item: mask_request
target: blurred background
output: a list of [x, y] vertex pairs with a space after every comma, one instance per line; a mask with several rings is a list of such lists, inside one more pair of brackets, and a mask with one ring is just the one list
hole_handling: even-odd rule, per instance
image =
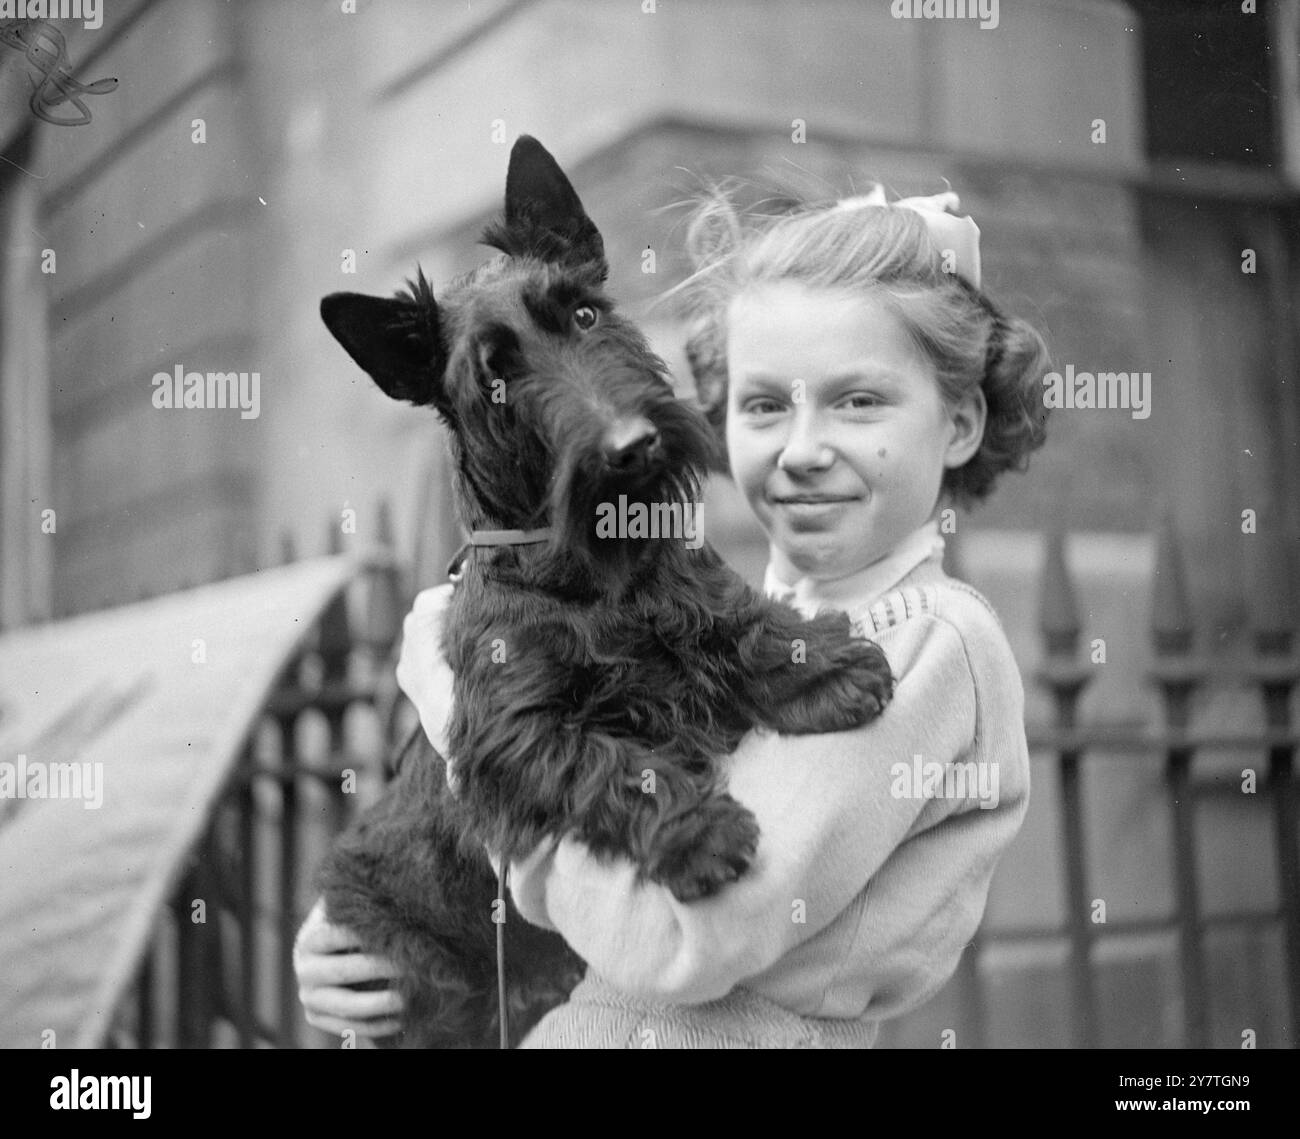
[[[1004, 0], [991, 18], [899, 18], [890, 0], [355, 0], [104, 0], [101, 20], [0, 21], [0, 755], [102, 756], [121, 793], [91, 817], [52, 822], [53, 802], [0, 816], [0, 852], [11, 857], [6, 956], [29, 965], [0, 987], [4, 1044], [35, 1047], [48, 1029], [94, 1044], [325, 1044], [299, 1022], [288, 963], [290, 937], [311, 899], [310, 864], [358, 799], [338, 795], [338, 772], [376, 764], [410, 713], [394, 698], [385, 663], [413, 589], [438, 583], [461, 536], [451, 503], [441, 430], [430, 417], [384, 399], [330, 338], [318, 316], [319, 297], [339, 289], [388, 295], [420, 266], [436, 287], [486, 258], [477, 236], [500, 207], [510, 143], [533, 133], [563, 165], [606, 240], [613, 296], [643, 325], [689, 395], [677, 317], [653, 299], [683, 276], [680, 204], [707, 179], [740, 176], [766, 191], [838, 198], [878, 180], [899, 196], [955, 189], [981, 228], [985, 289], [1045, 334], [1058, 370], [1150, 372], [1151, 414], [1069, 408], [1053, 414], [1047, 447], [948, 534], [950, 568], [985, 592], [1001, 615], [1025, 676], [1035, 792], [1026, 827], [998, 871], [984, 928], [951, 985], [931, 1004], [885, 1029], [881, 1046], [991, 1046], [1294, 1047], [1300, 1026], [1300, 899], [1294, 779], [1300, 409], [1296, 299], [1300, 272], [1300, 16], [1292, 1], [1138, 0]], [[154, 407], [152, 376], [176, 370], [258, 373], [260, 413]], [[758, 583], [767, 550], [730, 485], [709, 488], [708, 538]], [[191, 667], [199, 611], [211, 630], [243, 629], [220, 679]], [[188, 901], [202, 894], [215, 916], [196, 924]], [[112, 685], [113, 709], [85, 718]], [[34, 682], [77, 675], [82, 689]]]

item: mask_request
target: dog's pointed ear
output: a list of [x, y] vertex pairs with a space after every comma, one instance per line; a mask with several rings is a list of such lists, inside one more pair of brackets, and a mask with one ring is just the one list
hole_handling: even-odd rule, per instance
[[352, 358], [390, 398], [440, 407], [445, 356], [440, 333], [438, 309], [422, 271], [406, 295], [384, 298], [352, 293], [335, 293], [322, 299], [320, 308], [323, 321]]
[[504, 224], [490, 227], [484, 239], [487, 243], [513, 256], [531, 255], [546, 260], [599, 265], [603, 276], [607, 271], [603, 240], [597, 228], [588, 216], [574, 188], [551, 154], [534, 138], [522, 134], [512, 148], [507, 175]]

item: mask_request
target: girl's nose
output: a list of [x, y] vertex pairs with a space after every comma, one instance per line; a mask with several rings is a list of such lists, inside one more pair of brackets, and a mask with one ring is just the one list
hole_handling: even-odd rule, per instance
[[797, 409], [793, 417], [790, 432], [777, 459], [777, 468], [790, 473], [821, 470], [830, 466], [834, 459], [834, 452], [822, 438], [822, 433], [814, 410], [806, 405], [801, 409]]

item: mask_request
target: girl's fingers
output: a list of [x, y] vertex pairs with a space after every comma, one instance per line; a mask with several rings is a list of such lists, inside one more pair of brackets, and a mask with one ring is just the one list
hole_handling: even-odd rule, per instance
[[336, 1017], [354, 1028], [359, 1021], [372, 1021], [376, 1019], [399, 1017], [403, 1009], [402, 997], [394, 990], [357, 991], [340, 987], [321, 986], [313, 989], [300, 989], [299, 998], [309, 1019], [313, 1016]]
[[360, 949], [359, 943], [355, 934], [345, 927], [331, 923], [326, 914], [323, 898], [318, 898], [299, 930], [295, 940], [294, 951], [295, 957], [302, 953], [309, 954], [313, 952], [328, 953]]
[[326, 986], [343, 986], [379, 980], [391, 980], [400, 976], [397, 966], [386, 958], [358, 953], [341, 954], [304, 954], [298, 959], [296, 971], [300, 987], [304, 989]]
[[339, 954], [360, 952], [361, 947], [359, 941], [351, 931], [340, 927], [327, 924], [313, 929], [300, 938], [294, 949], [303, 956]]
[[455, 586], [449, 582], [420, 591], [413, 600], [412, 611], [422, 617], [427, 617], [432, 614], [437, 614], [446, 609], [450, 603]]

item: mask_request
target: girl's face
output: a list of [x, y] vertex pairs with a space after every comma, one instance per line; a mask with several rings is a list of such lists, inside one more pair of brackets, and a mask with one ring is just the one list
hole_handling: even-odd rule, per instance
[[889, 554], [901, 540], [932, 517], [945, 468], [961, 466], [978, 451], [983, 432], [986, 405], [979, 391], [954, 409], [943, 403], [933, 367], [915, 347], [898, 318], [878, 302], [852, 293], [784, 281], [757, 285], [736, 297], [729, 308], [727, 349], [729, 388], [726, 434], [733, 475], [772, 541], [777, 574], [789, 583], [804, 575], [828, 581], [857, 572]]

